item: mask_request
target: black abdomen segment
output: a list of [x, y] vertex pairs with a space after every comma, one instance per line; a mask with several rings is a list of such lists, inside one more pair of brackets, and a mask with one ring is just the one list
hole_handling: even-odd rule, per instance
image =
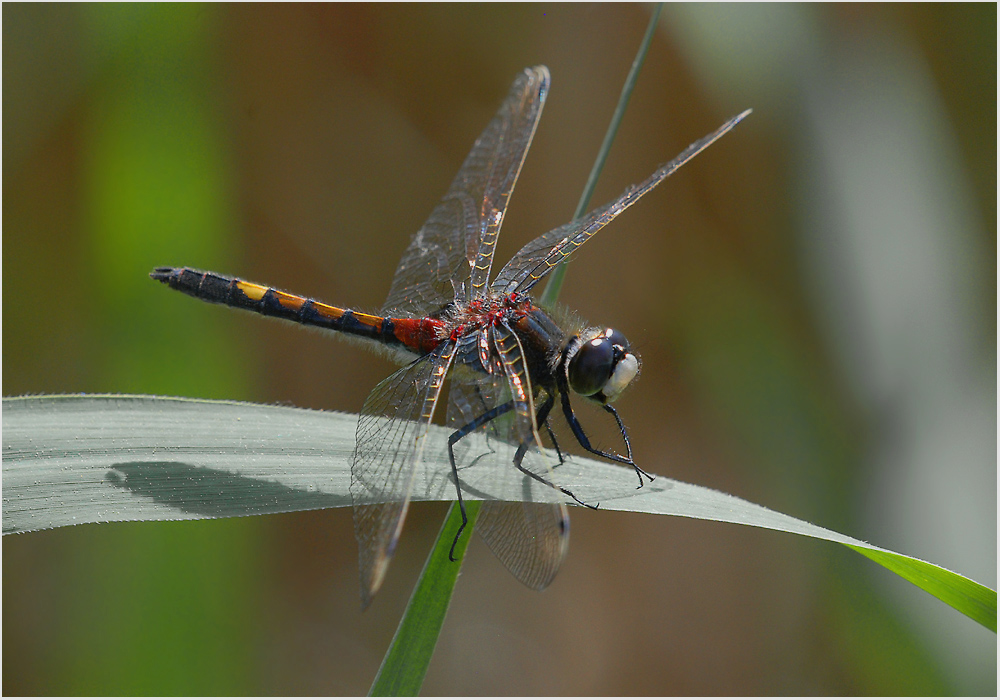
[[232, 277], [185, 267], [159, 267], [150, 273], [150, 277], [186, 294], [211, 303], [217, 303], [295, 322], [368, 338], [393, 346], [407, 345], [398, 335], [393, 319], [361, 313], [328, 305], [317, 301]]

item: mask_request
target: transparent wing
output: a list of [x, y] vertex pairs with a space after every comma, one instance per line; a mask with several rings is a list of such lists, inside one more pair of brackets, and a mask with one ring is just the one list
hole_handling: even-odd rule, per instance
[[[506, 403], [510, 400], [510, 393], [502, 367], [496, 359], [490, 356], [486, 331], [479, 331], [474, 338], [465, 338], [463, 344], [475, 353], [474, 359], [469, 360], [477, 363], [477, 371], [464, 375], [464, 381], [459, 380], [459, 372], [453, 372], [449, 392], [446, 422], [449, 428], [459, 430]], [[482, 426], [470, 437], [459, 440], [453, 447], [460, 480], [469, 466], [475, 466], [477, 472], [502, 468], [512, 468], [513, 451], [506, 442], [510, 420], [509, 416], [501, 415]], [[488, 498], [493, 494], [483, 491], [469, 494], [475, 498]], [[488, 352], [478, 353], [480, 345]], [[458, 363], [464, 359], [459, 351]]]
[[425, 438], [443, 383], [454, 357], [454, 345], [448, 343], [394, 373], [376, 386], [366, 399], [358, 423], [351, 484], [355, 531], [359, 549], [362, 606], [366, 608], [380, 587], [399, 538], [411, 495], [415, 465], [422, 459]]
[[503, 268], [492, 285], [492, 289], [503, 294], [528, 291], [557, 265], [564, 261], [597, 232], [675, 171], [733, 128], [752, 111], [748, 110], [724, 123], [719, 129], [689, 146], [675, 158], [658, 169], [642, 183], [629, 187], [618, 199], [594, 210], [583, 217], [546, 233], [524, 246]]
[[[493, 552], [515, 577], [530, 588], [539, 590], [551, 583], [565, 556], [568, 545], [569, 519], [563, 495], [555, 489], [548, 457], [539, 449], [540, 441], [535, 420], [534, 399], [519, 340], [510, 329], [500, 326], [483, 331], [476, 340], [478, 360], [485, 371], [467, 383], [453, 383], [449, 391], [448, 425], [457, 430], [492, 412], [499, 412], [495, 418], [456, 444], [456, 462], [464, 495], [484, 500], [476, 529]], [[496, 500], [496, 494], [518, 493], [522, 501], [515, 502]], [[514, 467], [518, 454], [523, 472]]]
[[567, 553], [569, 537], [569, 518], [566, 506], [561, 503], [547, 503], [487, 501], [482, 504], [476, 529], [494, 554], [517, 579], [532, 590], [542, 590], [552, 582]]
[[496, 241], [507, 205], [529, 147], [548, 92], [549, 74], [545, 66], [526, 69], [515, 81], [502, 106], [476, 142], [453, 181], [449, 190], [411, 241], [399, 264], [387, 299], [381, 311], [387, 316], [422, 316], [436, 311], [456, 299], [469, 300], [475, 292], [484, 288], [489, 276]]

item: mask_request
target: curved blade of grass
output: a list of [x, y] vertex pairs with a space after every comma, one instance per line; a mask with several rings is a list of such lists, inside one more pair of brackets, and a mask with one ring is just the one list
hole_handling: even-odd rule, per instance
[[[84, 523], [218, 518], [350, 506], [350, 462], [357, 416], [346, 414], [253, 404], [135, 396], [90, 396], [4, 398], [2, 416], [3, 533], [10, 534]], [[672, 515], [746, 525], [823, 539], [848, 546], [899, 575], [988, 628], [997, 631], [996, 591], [932, 563], [886, 550], [723, 493], [659, 476], [640, 490], [634, 488], [631, 472], [616, 465], [571, 456], [559, 471], [565, 486], [601, 505], [601, 509]], [[415, 477], [414, 500], [452, 500], [456, 497], [444, 448], [449, 430], [432, 425], [426, 458]], [[472, 469], [462, 479], [472, 488], [501, 488], [488, 494], [502, 500], [518, 501], [522, 496], [521, 483], [478, 483]]]
[[[436, 645], [461, 567], [449, 559], [452, 537], [461, 525], [461, 515], [457, 503], [453, 503], [444, 522], [388, 650], [369, 692], [369, 696], [414, 696], [419, 693]], [[455, 547], [455, 555], [459, 561], [463, 558], [469, 542], [469, 538], [481, 505], [481, 501], [466, 501], [467, 521], [466, 532]]]
[[350, 505], [350, 458], [353, 451], [357, 416], [249, 404], [133, 396], [39, 396], [3, 400], [3, 534], [10, 534], [92, 522], [198, 519], [296, 511]]
[[997, 632], [997, 595], [995, 591], [951, 571], [924, 561], [878, 548], [857, 546], [848, 544], [848, 547], [886, 568], [921, 588], [994, 632]]

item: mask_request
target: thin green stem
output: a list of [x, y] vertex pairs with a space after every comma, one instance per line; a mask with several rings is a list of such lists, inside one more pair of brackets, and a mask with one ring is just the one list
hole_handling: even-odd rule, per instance
[[[625, 82], [616, 108], [573, 216], [574, 220], [583, 216], [588, 208], [599, 176], [602, 171], [622, 120], [631, 95], [655, 32], [663, 3], [657, 3], [654, 8], [646, 32]], [[565, 264], [559, 264], [552, 273], [540, 300], [541, 306], [551, 306], [557, 301], [565, 275]]]
[[454, 536], [461, 524], [461, 515], [457, 502], [452, 504], [429, 556], [387, 653], [369, 692], [369, 696], [415, 696], [419, 693], [437, 642], [472, 531], [481, 503], [480, 501], [466, 501], [468, 523], [455, 548], [456, 562], [451, 561], [449, 555]]

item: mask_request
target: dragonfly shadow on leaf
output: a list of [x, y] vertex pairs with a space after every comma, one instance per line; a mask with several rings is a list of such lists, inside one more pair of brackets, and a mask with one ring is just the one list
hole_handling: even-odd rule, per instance
[[213, 469], [177, 461], [138, 461], [113, 464], [104, 476], [111, 485], [163, 505], [200, 517], [226, 517], [350, 506], [350, 498], [333, 494], [294, 488], [275, 482], [246, 477], [232, 472]]

